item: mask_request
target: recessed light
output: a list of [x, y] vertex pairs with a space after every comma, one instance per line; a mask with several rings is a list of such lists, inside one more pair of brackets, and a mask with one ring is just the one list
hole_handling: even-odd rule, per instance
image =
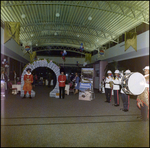
[[33, 34], [31, 34], [31, 37], [33, 37]]
[[59, 17], [61, 15], [58, 13], [56, 13], [56, 17]]
[[76, 36], [79, 37], [79, 35]]
[[88, 20], [92, 20], [92, 17], [90, 16], [89, 15]]
[[38, 44], [35, 45], [38, 46]]
[[25, 14], [22, 14], [21, 17], [24, 18], [26, 17]]
[[54, 35], [57, 35], [57, 32], [55, 32]]

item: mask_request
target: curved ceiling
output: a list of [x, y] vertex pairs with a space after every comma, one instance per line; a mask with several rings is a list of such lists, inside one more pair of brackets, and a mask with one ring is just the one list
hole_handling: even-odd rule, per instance
[[20, 30], [20, 42], [24, 44], [32, 44], [32, 47], [59, 46], [65, 46], [75, 48], [80, 48], [82, 42], [85, 51], [90, 52], [102, 46], [110, 41], [117, 43], [117, 38], [124, 33], [143, 23], [149, 24], [149, 1], [1, 1], [1, 19], [4, 23], [4, 21], [20, 22], [21, 27]]

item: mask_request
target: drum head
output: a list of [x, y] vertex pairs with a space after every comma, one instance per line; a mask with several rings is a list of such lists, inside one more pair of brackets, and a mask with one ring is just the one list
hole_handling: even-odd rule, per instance
[[139, 95], [140, 94], [144, 91], [145, 87], [146, 81], [144, 77], [141, 73], [137, 72], [136, 72], [132, 74], [129, 79], [128, 83], [128, 87], [131, 92], [135, 95]]

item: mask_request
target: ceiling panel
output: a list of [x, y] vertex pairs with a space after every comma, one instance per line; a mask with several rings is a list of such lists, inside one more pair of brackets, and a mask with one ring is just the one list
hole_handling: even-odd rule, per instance
[[[76, 47], [80, 48], [80, 44], [83, 43], [86, 51], [90, 52], [102, 46], [110, 41], [115, 42], [115, 39], [127, 31], [132, 29], [142, 23], [149, 24], [149, 1], [1, 1], [1, 18], [2, 22], [7, 21], [20, 22], [21, 26], [20, 38], [20, 42], [24, 44], [30, 41], [33, 47], [38, 43], [38, 46], [53, 45], [54, 43], [57, 45]], [[59, 13], [59, 17], [56, 16], [56, 13]], [[22, 16], [25, 15], [25, 18]], [[30, 35], [33, 34], [33, 37]]]

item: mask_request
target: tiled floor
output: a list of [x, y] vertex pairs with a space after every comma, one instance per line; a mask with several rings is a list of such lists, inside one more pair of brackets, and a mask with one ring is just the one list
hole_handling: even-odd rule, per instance
[[130, 103], [129, 112], [124, 112], [119, 109], [122, 108], [122, 102], [120, 98], [120, 106], [116, 107], [112, 105], [113, 103], [113, 98], [111, 103], [105, 103], [105, 95], [100, 93], [95, 89], [95, 98], [91, 101], [84, 101], [78, 100], [78, 95], [74, 95], [71, 93], [65, 96], [65, 99], [50, 98], [49, 93], [51, 89], [45, 86], [36, 86], [34, 89], [36, 93], [35, 98], [31, 99], [27, 98], [23, 99], [18, 95], [6, 94], [5, 99], [1, 99], [1, 147], [149, 147], [149, 121], [143, 121], [136, 117], [140, 115], [140, 111], [136, 105], [136, 100], [134, 97], [130, 99]]

